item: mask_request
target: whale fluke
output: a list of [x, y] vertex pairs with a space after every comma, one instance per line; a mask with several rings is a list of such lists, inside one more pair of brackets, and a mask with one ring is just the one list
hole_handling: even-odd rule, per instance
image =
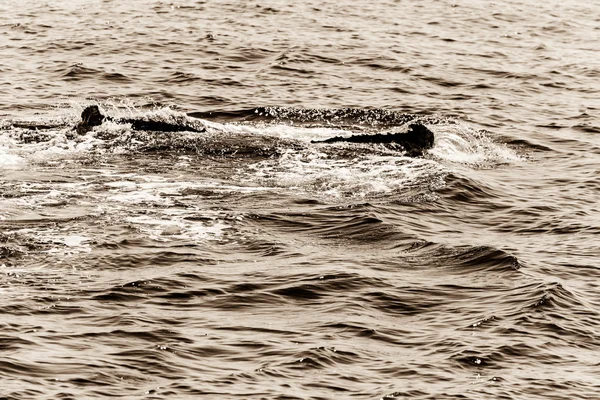
[[186, 131], [197, 132], [205, 132], [204, 128], [199, 129], [188, 125], [182, 125], [159, 121], [155, 121], [139, 119], [131, 119], [113, 118], [102, 114], [97, 105], [92, 105], [85, 108], [81, 115], [81, 121], [75, 128], [79, 134], [84, 134], [90, 130], [95, 126], [99, 126], [105, 121], [111, 121], [123, 124], [130, 124], [133, 130], [153, 131], [174, 132]]
[[408, 125], [408, 131], [402, 133], [353, 135], [349, 137], [344, 137], [338, 136], [323, 140], [314, 140], [310, 143], [333, 143], [337, 142], [366, 143], [395, 144], [402, 146], [408, 156], [415, 157], [422, 156], [424, 151], [433, 147], [434, 143], [434, 136], [433, 132], [423, 125], [416, 123]]

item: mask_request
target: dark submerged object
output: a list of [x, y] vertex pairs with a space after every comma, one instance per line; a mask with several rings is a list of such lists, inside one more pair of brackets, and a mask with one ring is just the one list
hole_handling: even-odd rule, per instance
[[434, 133], [422, 124], [414, 123], [408, 126], [408, 132], [399, 133], [364, 135], [355, 135], [348, 137], [344, 137], [338, 136], [320, 141], [312, 141], [312, 143], [330, 143], [339, 142], [362, 143], [394, 144], [402, 146], [408, 156], [415, 157], [422, 156], [424, 151], [433, 147], [434, 143]]
[[[333, 143], [337, 142], [364, 143], [393, 144], [402, 146], [408, 156], [415, 157], [422, 156], [424, 151], [433, 147], [434, 141], [434, 134], [428, 128], [421, 124], [417, 123], [413, 123], [408, 126], [408, 131], [402, 133], [353, 135], [349, 137], [344, 137], [338, 136], [320, 141], [312, 141], [312, 143]], [[152, 121], [140, 119], [118, 119], [103, 115], [96, 104], [85, 108], [81, 115], [82, 120], [75, 128], [78, 134], [84, 134], [90, 130], [95, 126], [99, 126], [105, 121], [110, 121], [127, 124], [131, 124], [132, 130], [174, 132], [184, 131], [201, 132], [205, 132], [204, 128], [198, 129], [188, 125], [182, 125], [158, 121]]]
[[75, 128], [78, 134], [84, 134], [90, 130], [95, 126], [101, 125], [105, 121], [111, 121], [126, 124], [131, 124], [133, 130], [153, 131], [174, 132], [186, 131], [197, 132], [205, 132], [204, 128], [199, 129], [188, 125], [180, 125], [166, 122], [145, 120], [141, 119], [122, 119], [105, 116], [101, 113], [97, 105], [93, 105], [85, 108], [81, 115], [82, 120]]

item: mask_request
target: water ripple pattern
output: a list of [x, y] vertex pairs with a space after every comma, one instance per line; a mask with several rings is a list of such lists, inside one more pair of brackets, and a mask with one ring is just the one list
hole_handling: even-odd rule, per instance
[[[551, 400], [600, 398], [600, 83], [600, 8], [598, 2], [452, 1], [282, 1], [137, 0], [132, 2], [79, 0], [65, 1], [3, 0], [0, 4], [0, 372], [0, 399], [267, 399], [290, 400], [361, 399], [462, 399]], [[434, 145], [415, 158], [398, 143], [317, 143], [329, 138], [404, 133], [413, 124], [422, 124], [435, 135]], [[84, 132], [75, 130], [83, 110], [92, 104], [111, 119]], [[139, 130], [153, 124], [183, 129]]]

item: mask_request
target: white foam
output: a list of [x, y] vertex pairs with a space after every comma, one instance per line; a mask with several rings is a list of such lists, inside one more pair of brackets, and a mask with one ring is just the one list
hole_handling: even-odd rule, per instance
[[137, 187], [137, 183], [130, 181], [115, 181], [113, 182], [108, 182], [103, 184], [106, 186], [124, 189], [132, 189]]
[[123, 175], [114, 175], [106, 174], [104, 175], [125, 178], [127, 180], [117, 180], [102, 184], [108, 188], [111, 195], [107, 196], [107, 200], [128, 204], [153, 203], [163, 205], [168, 205], [173, 203], [172, 196], [180, 194], [184, 189], [200, 187], [210, 187], [212, 184], [199, 184], [191, 182], [174, 182], [164, 177], [151, 175], [147, 176], [136, 176], [131, 174]]
[[432, 176], [444, 174], [444, 168], [434, 161], [425, 159], [413, 159], [399, 156], [377, 155], [363, 155], [350, 159], [342, 159], [332, 158], [314, 148], [299, 151], [289, 150], [278, 159], [269, 159], [255, 164], [241, 173], [249, 175], [245, 179], [251, 179], [262, 186], [286, 188], [291, 188], [320, 196], [332, 198], [363, 198], [395, 194], [400, 194], [408, 187], [414, 187], [422, 181], [429, 183]]
[[26, 160], [22, 157], [18, 155], [11, 153], [9, 149], [3, 146], [0, 146], [0, 167], [8, 167], [8, 168], [22, 165], [26, 163]]
[[[48, 130], [43, 133], [51, 139], [45, 141], [26, 143], [18, 143], [14, 140], [6, 136], [0, 138], [0, 167], [9, 165], [13, 166], [23, 164], [29, 161], [38, 162], [44, 162], [67, 158], [77, 154], [88, 153], [93, 150], [100, 140], [89, 135], [85, 136], [79, 136], [77, 140], [73, 140], [66, 138], [71, 129], [69, 128], [58, 130]], [[29, 130], [16, 128], [11, 131], [13, 135], [28, 131]]]
[[458, 125], [435, 126], [435, 146], [428, 152], [435, 157], [450, 162], [464, 164], [477, 167], [490, 167], [495, 165], [522, 161], [521, 157], [505, 145], [493, 142], [488, 136], [481, 132], [475, 131], [468, 127], [463, 125], [457, 124]]
[[27, 228], [11, 231], [10, 233], [22, 236], [31, 236], [34, 241], [43, 243], [47, 245], [53, 246], [46, 250], [47, 253], [63, 256], [69, 256], [81, 253], [90, 253], [92, 250], [90, 243], [92, 240], [86, 236], [74, 234], [66, 234], [66, 229], [42, 228], [37, 229]]
[[169, 200], [147, 191], [128, 191], [128, 192], [116, 194], [112, 196], [108, 197], [108, 200], [122, 203], [130, 204], [153, 203], [167, 204]]
[[61, 240], [63, 244], [69, 247], [81, 247], [84, 243], [89, 241], [90, 239], [84, 236], [72, 235], [68, 236], [62, 236]]
[[230, 226], [221, 222], [216, 220], [204, 221], [199, 221], [185, 220], [181, 217], [174, 217], [171, 212], [171, 219], [161, 219], [160, 217], [144, 216], [129, 217], [124, 220], [132, 224], [141, 232], [145, 234], [150, 238], [157, 241], [186, 240], [198, 240], [217, 239], [221, 237], [224, 230], [230, 228]]
[[208, 121], [202, 121], [206, 126], [213, 129], [231, 134], [261, 136], [265, 136], [283, 139], [291, 139], [306, 142], [313, 140], [320, 140], [335, 136], [349, 136], [354, 133], [346, 130], [322, 127], [313, 128], [309, 127], [300, 127], [281, 124], [282, 125], [259, 125], [255, 126], [251, 125], [231, 124], [221, 124]]

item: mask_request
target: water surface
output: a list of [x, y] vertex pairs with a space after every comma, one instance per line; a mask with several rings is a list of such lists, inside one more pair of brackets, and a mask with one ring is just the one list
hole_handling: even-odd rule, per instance
[[[585, 2], [389, 1], [359, 4], [347, 1], [287, 2], [147, 1], [3, 1], [0, 6], [0, 300], [0, 397], [10, 399], [140, 398], [343, 399], [595, 399], [600, 393], [599, 337], [600, 131], [599, 6]], [[408, 158], [401, 148], [372, 144], [311, 144], [331, 136], [401, 132], [412, 122], [424, 123], [436, 136], [435, 146], [420, 158]], [[110, 116], [182, 123], [206, 129], [202, 132], [140, 132], [110, 121], [79, 137], [72, 131], [83, 108], [93, 103]]]

